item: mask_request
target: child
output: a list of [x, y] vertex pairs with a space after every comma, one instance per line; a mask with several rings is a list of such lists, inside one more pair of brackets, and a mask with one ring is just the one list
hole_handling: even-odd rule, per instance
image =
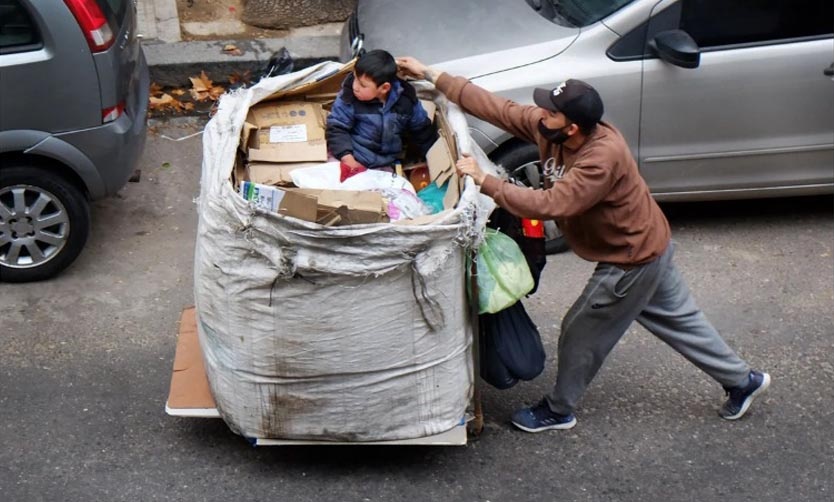
[[354, 68], [353, 74], [347, 76], [327, 119], [326, 137], [329, 150], [342, 164], [342, 179], [366, 168], [391, 170], [403, 148], [402, 134], [409, 130], [412, 138], [424, 156], [437, 137], [437, 131], [418, 99], [415, 90], [411, 85], [397, 77], [397, 65], [391, 54], [382, 50], [373, 50], [361, 56]]

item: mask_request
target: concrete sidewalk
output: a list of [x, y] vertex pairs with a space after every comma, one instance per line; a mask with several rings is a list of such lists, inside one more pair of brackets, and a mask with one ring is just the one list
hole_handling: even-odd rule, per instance
[[[244, 74], [247, 70], [255, 77], [264, 70], [272, 56], [285, 46], [293, 59], [295, 71], [322, 61], [338, 59], [341, 23], [333, 23], [289, 30], [286, 36], [273, 38], [228, 39], [221, 34], [236, 30], [225, 30], [222, 21], [209, 24], [206, 29], [218, 34], [216, 39], [195, 41], [183, 41], [176, 0], [138, 0], [137, 5], [139, 33], [143, 40], [143, 47], [150, 69], [152, 81], [162, 86], [189, 86], [189, 77], [199, 75], [202, 70], [215, 82], [226, 82], [232, 73]], [[228, 46], [233, 46], [238, 50], [224, 51]]]

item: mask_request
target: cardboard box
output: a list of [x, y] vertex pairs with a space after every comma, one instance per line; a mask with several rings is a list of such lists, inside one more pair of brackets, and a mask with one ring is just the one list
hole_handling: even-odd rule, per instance
[[253, 162], [248, 165], [248, 179], [254, 182], [266, 185], [289, 186], [293, 186], [293, 181], [291, 175], [292, 172], [297, 169], [321, 165], [318, 163], [291, 163], [287, 164], [279, 163], [267, 163]]
[[302, 189], [288, 189], [291, 191], [314, 197], [318, 205], [317, 221], [323, 224], [338, 225], [389, 222], [381, 193], [368, 191], [326, 190]]
[[284, 162], [327, 161], [327, 149], [325, 137], [325, 115], [320, 103], [306, 102], [266, 102], [253, 106], [249, 111], [242, 133], [242, 146], [250, 162]]
[[240, 194], [246, 200], [255, 202], [256, 206], [266, 210], [308, 221], [316, 221], [318, 210], [316, 198], [302, 193], [288, 191], [275, 187], [254, 183], [250, 181], [243, 181], [240, 186]]

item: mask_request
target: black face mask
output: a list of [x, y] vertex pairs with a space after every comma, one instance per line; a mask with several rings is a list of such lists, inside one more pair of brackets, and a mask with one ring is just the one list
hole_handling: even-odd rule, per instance
[[570, 136], [562, 130], [564, 128], [557, 129], [553, 129], [547, 128], [541, 119], [538, 123], [538, 130], [543, 137], [549, 141], [555, 144], [559, 145], [565, 142]]

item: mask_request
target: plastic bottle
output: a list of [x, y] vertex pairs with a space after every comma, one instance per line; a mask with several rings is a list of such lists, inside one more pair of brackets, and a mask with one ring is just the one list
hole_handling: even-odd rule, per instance
[[414, 188], [417, 193], [431, 183], [430, 175], [427, 166], [421, 166], [413, 168], [409, 172], [409, 180]]

